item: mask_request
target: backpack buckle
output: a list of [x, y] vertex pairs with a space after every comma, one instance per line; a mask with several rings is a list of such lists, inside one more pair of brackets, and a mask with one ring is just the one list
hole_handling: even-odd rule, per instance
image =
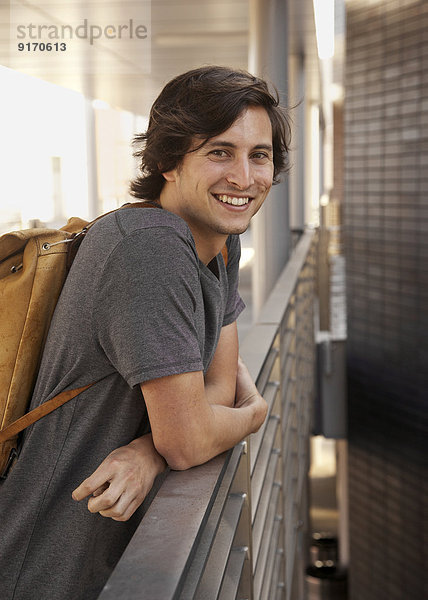
[[18, 458], [18, 454], [17, 449], [13, 447], [10, 452], [5, 468], [3, 472], [0, 476], [0, 480], [2, 480], [6, 479], [9, 472], [16, 459]]

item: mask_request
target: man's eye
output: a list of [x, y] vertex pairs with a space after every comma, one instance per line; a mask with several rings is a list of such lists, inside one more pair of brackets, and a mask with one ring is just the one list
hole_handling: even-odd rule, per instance
[[225, 150], [217, 149], [216, 150], [212, 150], [209, 155], [213, 155], [215, 157], [219, 158], [223, 158], [227, 156], [227, 152]]
[[259, 161], [266, 161], [270, 158], [268, 154], [264, 152], [257, 152], [252, 155], [252, 158]]

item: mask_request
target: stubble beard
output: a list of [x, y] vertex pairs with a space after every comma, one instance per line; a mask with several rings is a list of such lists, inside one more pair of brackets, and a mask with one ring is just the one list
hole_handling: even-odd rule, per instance
[[248, 223], [244, 226], [235, 226], [237, 227], [228, 226], [230, 227], [218, 225], [214, 229], [217, 234], [226, 235], [239, 235], [245, 232], [248, 228], [250, 223]]

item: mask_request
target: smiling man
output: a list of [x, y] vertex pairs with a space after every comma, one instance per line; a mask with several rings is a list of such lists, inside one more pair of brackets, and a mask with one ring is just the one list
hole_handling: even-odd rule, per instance
[[92, 226], [77, 254], [53, 318], [32, 403], [32, 408], [63, 391], [96, 382], [78, 397], [34, 425], [26, 435], [18, 462], [0, 487], [0, 525], [1, 563], [0, 596], [4, 600], [58, 600], [95, 600], [141, 519], [140, 506], [156, 476], [168, 466], [179, 470], [198, 465], [228, 449], [259, 428], [266, 417], [266, 406], [239, 357], [236, 319], [244, 307], [238, 292], [240, 236], [262, 205], [272, 185], [286, 165], [289, 130], [286, 116], [262, 79], [222, 67], [206, 67], [183, 74], [167, 84], [153, 105], [147, 132], [136, 137], [141, 174], [131, 185], [132, 194], [146, 203], [107, 215]]
[[161, 205], [184, 219], [192, 231], [199, 257], [208, 263], [216, 254], [225, 242], [228, 235], [243, 233], [248, 227], [251, 217], [255, 215], [263, 203], [272, 185], [274, 167], [273, 162], [272, 129], [268, 114], [264, 108], [256, 106], [248, 106], [243, 111], [225, 132], [212, 138], [201, 146], [197, 141], [176, 168], [163, 174], [166, 181], [160, 195]]

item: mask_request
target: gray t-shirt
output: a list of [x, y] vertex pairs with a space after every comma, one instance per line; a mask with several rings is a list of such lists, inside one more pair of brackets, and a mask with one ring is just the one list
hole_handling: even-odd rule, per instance
[[92, 387], [27, 430], [19, 461], [0, 487], [0, 599], [5, 600], [89, 600], [96, 598], [140, 521], [139, 510], [126, 524], [88, 512], [85, 501], [75, 503], [70, 494], [112, 451], [150, 430], [139, 382], [189, 371], [206, 371], [213, 357], [222, 326], [234, 322], [244, 306], [237, 291], [240, 248], [238, 236], [229, 236], [227, 269], [220, 253], [208, 267], [199, 261], [191, 232], [183, 220], [170, 212], [156, 208], [127, 208], [105, 217], [93, 226], [80, 248], [67, 279], [53, 318], [32, 403], [33, 407], [63, 391], [96, 382]]

